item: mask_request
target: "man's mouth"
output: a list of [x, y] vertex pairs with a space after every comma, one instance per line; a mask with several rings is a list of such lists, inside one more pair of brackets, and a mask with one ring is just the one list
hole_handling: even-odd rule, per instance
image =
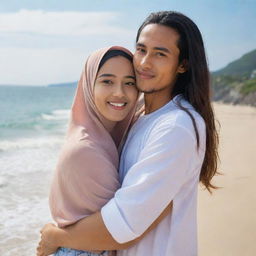
[[142, 79], [150, 79], [154, 78], [154, 75], [153, 74], [148, 72], [140, 71], [137, 70], [137, 72], [138, 76]]

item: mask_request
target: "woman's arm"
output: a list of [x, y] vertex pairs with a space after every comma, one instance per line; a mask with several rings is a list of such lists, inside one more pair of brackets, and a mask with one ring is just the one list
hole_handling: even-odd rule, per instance
[[74, 224], [65, 228], [59, 228], [51, 224], [47, 224], [41, 231], [41, 240], [38, 247], [37, 252], [37, 256], [44, 255], [48, 255], [56, 251], [58, 247], [63, 247], [76, 249], [81, 250], [120, 250], [125, 249], [131, 246], [136, 243], [140, 240], [148, 233], [152, 230], [171, 212], [172, 208], [172, 201], [161, 214], [141, 236], [132, 241], [125, 243], [121, 244], [115, 241], [111, 235], [108, 231], [104, 223], [100, 212], [98, 212], [81, 220]]

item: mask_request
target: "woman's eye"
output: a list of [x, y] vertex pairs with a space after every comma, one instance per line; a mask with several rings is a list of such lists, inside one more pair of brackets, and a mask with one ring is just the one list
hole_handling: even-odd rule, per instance
[[104, 80], [101, 82], [107, 85], [111, 85], [113, 82], [110, 80]]
[[135, 82], [127, 82], [124, 84], [131, 86], [135, 86]]

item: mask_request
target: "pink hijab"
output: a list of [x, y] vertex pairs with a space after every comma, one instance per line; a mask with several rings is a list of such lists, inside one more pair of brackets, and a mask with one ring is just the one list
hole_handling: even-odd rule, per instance
[[122, 142], [133, 117], [135, 109], [127, 116], [125, 120], [118, 122], [113, 131], [111, 136], [104, 126], [104, 122], [100, 121], [100, 114], [97, 109], [94, 102], [93, 91], [99, 64], [105, 53], [109, 50], [115, 49], [124, 51], [132, 56], [128, 50], [122, 47], [115, 46], [113, 47], [101, 49], [93, 53], [87, 60], [78, 85], [74, 101], [71, 110], [71, 116], [66, 141], [61, 152], [57, 165], [50, 192], [49, 201], [52, 216], [60, 228], [74, 223], [80, 219], [89, 215], [99, 210], [113, 197], [115, 192], [120, 187], [118, 176], [118, 163], [119, 161], [118, 148]]

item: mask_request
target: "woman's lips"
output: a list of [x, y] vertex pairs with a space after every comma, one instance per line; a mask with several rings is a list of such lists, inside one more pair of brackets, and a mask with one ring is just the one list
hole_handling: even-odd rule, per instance
[[119, 102], [121, 103], [113, 102], [108, 102], [108, 103], [113, 109], [118, 110], [123, 110], [127, 104], [126, 102], [121, 102], [123, 103]]

